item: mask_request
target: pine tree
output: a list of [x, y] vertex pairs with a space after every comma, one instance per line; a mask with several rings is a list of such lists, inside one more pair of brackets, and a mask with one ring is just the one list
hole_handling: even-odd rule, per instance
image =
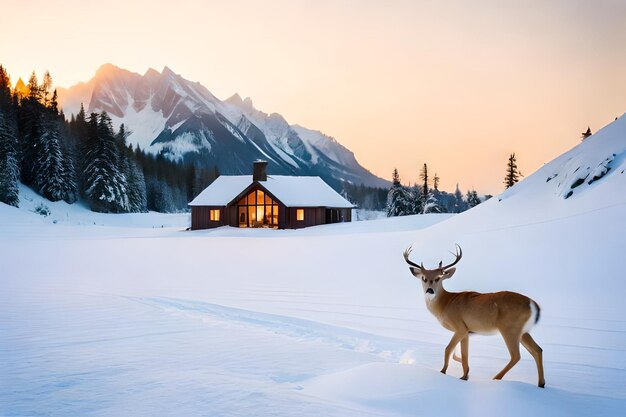
[[471, 208], [472, 208], [476, 206], [481, 203], [481, 201], [478, 195], [476, 190], [468, 190], [466, 196], [467, 205]]
[[423, 204], [421, 214], [435, 213], [439, 213], [441, 212], [438, 201], [436, 199], [433, 192], [429, 192], [425, 199], [424, 201], [423, 199]]
[[18, 121], [20, 149], [20, 170], [22, 182], [27, 185], [32, 185], [37, 174], [37, 162], [39, 158], [39, 150], [38, 145], [41, 141], [41, 137], [44, 133], [44, 116], [42, 107], [39, 102], [34, 99], [29, 97], [21, 100], [18, 110]]
[[430, 190], [429, 189], [429, 184], [428, 186], [429, 179], [428, 172], [428, 168], [426, 163], [424, 163], [424, 164], [421, 171], [419, 176], [422, 181], [422, 194], [424, 202], [426, 200]]
[[[51, 101], [50, 102], [50, 108], [56, 115], [58, 112], [58, 100], [57, 89], [54, 89]], [[64, 114], [62, 118], [64, 121]], [[63, 112], [63, 110], [60, 111]]]
[[17, 207], [19, 204], [19, 191], [18, 187], [19, 175], [19, 167], [17, 159], [17, 142], [14, 131], [4, 114], [4, 110], [0, 107], [0, 202]]
[[50, 102], [49, 98], [50, 90], [52, 86], [52, 78], [49, 72], [49, 71], [46, 70], [40, 88], [41, 100], [43, 101], [43, 105], [47, 107], [49, 107], [48, 106]]
[[400, 186], [401, 186], [401, 182], [397, 168], [394, 168], [392, 175], [392, 185], [397, 187]]
[[36, 190], [44, 197], [51, 201], [57, 201], [61, 200], [72, 201], [75, 187], [72, 178], [66, 171], [69, 167], [65, 161], [61, 146], [60, 130], [58, 121], [54, 121], [48, 120], [45, 124], [42, 135], [37, 138], [34, 144], [37, 150], [34, 169], [35, 173], [33, 185]]
[[127, 186], [128, 208], [129, 212], [139, 213], [147, 211], [147, 206], [146, 187], [144, 175], [133, 158], [132, 146], [131, 148], [126, 147], [126, 142], [127, 134], [124, 123], [121, 125], [116, 138], [119, 154], [119, 158], [123, 167], [123, 172], [126, 179]]
[[408, 188], [409, 197], [410, 201], [410, 212], [406, 214], [421, 214], [423, 211], [423, 204], [424, 202], [422, 194], [422, 187], [416, 183], [414, 186]]
[[585, 132], [581, 134], [581, 140], [584, 140], [591, 136], [592, 134], [590, 127], [588, 127], [588, 128]]
[[142, 171], [134, 160], [130, 160], [127, 175], [128, 189], [129, 211], [131, 212], [140, 213], [147, 212], [147, 193], [144, 175]]
[[37, 77], [34, 71], [33, 71], [29, 79], [28, 85], [27, 86], [29, 93], [29, 98], [38, 102], [40, 102], [42, 97], [41, 92], [41, 87], [39, 86]]
[[[428, 168], [425, 162], [419, 176], [422, 181], [421, 194], [420, 210], [417, 212], [420, 214], [434, 213], [439, 212], [438, 205], [434, 195], [432, 191], [429, 187], [429, 181]], [[437, 179], [437, 187], [438, 185], [438, 177]]]
[[411, 196], [409, 192], [401, 183], [397, 169], [394, 169], [392, 176], [392, 186], [388, 193], [387, 200], [387, 207], [386, 209], [388, 217], [397, 216], [402, 216], [412, 214], [412, 207]]
[[439, 191], [439, 183], [440, 179], [436, 172], [433, 178], [433, 188], [435, 191]]
[[454, 195], [454, 213], [460, 213], [468, 209], [466, 202], [463, 200], [463, 196], [460, 190], [458, 183], [457, 182], [456, 189]]
[[[83, 172], [85, 190], [84, 194], [92, 210], [102, 212], [110, 212], [119, 213], [128, 212], [130, 208], [127, 193], [127, 183], [125, 175], [119, 169], [119, 155], [117, 142], [112, 129], [111, 120], [105, 111], [98, 115], [92, 113], [90, 121], [90, 136], [87, 140], [94, 143], [85, 155], [85, 166]], [[92, 128], [95, 127], [95, 137], [92, 137], [93, 133]]]
[[19, 191], [18, 184], [20, 175], [18, 158], [17, 125], [15, 115], [15, 108], [11, 92], [11, 84], [9, 75], [2, 65], [0, 65], [0, 202], [17, 207], [19, 204]]
[[506, 190], [514, 185], [519, 181], [519, 177], [522, 175], [517, 168], [516, 159], [515, 153], [510, 155], [507, 165], [507, 170], [506, 175], [504, 180], [505, 188]]

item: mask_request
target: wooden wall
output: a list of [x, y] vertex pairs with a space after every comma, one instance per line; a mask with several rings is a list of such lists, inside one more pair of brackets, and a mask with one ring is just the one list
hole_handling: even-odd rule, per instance
[[[207, 229], [221, 226], [225, 224], [225, 213], [226, 211], [224, 207], [204, 206], [193, 206], [191, 216], [191, 230]], [[220, 212], [220, 221], [210, 221], [210, 210], [219, 208]]]

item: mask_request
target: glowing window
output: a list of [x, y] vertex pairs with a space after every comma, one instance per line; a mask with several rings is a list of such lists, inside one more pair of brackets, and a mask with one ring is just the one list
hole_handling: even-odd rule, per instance
[[296, 212], [296, 217], [297, 221], [304, 221], [304, 209], [297, 209]]
[[220, 210], [218, 209], [211, 209], [210, 212], [210, 221], [220, 221]]

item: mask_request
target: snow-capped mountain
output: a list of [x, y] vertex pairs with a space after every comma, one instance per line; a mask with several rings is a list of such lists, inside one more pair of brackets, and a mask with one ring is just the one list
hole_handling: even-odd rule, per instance
[[267, 114], [255, 108], [250, 98], [243, 99], [237, 94], [223, 101], [216, 97], [200, 83], [188, 81], [167, 67], [160, 72], [150, 68], [143, 76], [108, 64], [104, 64], [89, 82], [78, 84], [68, 89], [59, 89], [59, 101], [66, 114], [77, 113], [82, 102], [88, 112], [107, 111], [117, 128], [122, 122], [130, 133], [128, 141], [151, 153], [161, 153], [171, 159], [194, 162], [210, 167], [216, 165], [224, 174], [240, 174], [249, 173], [252, 161], [256, 159], [269, 160], [269, 173], [293, 175], [318, 175], [334, 186], [343, 181], [372, 186], [388, 186], [388, 182], [374, 175], [359, 164], [353, 153], [334, 139], [319, 132], [296, 125], [291, 125], [278, 113]]

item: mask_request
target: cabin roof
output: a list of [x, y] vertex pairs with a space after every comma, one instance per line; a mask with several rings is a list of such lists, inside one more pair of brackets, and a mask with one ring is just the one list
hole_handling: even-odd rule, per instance
[[[355, 207], [334, 190], [318, 176], [291, 176], [267, 175], [267, 181], [257, 182], [287, 207], [317, 207], [350, 208]], [[232, 202], [235, 198], [254, 183], [252, 175], [224, 176], [218, 178], [189, 203], [190, 206], [225, 206]]]

